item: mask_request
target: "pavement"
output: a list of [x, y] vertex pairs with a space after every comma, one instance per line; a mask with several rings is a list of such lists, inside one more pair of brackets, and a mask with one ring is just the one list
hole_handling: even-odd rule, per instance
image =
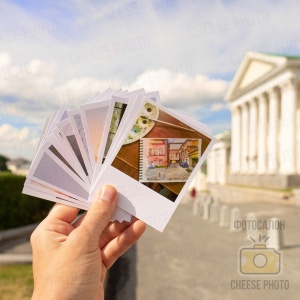
[[32, 263], [32, 252], [30, 242], [30, 234], [25, 234], [23, 235], [25, 236], [6, 240], [0, 242], [0, 265], [3, 264], [25, 264]]
[[[180, 204], [163, 234], [149, 227], [139, 242], [117, 261], [109, 274], [106, 284], [106, 300], [170, 300], [184, 299], [193, 300], [240, 299], [247, 300], [278, 299], [298, 300], [300, 291], [300, 208], [292, 206], [266, 203], [257, 203], [231, 204], [230, 207], [238, 206], [242, 213], [242, 219], [245, 219], [247, 213], [253, 211], [257, 213], [258, 218], [263, 220], [275, 217], [285, 222], [283, 233], [283, 246], [279, 253], [281, 261], [281, 273], [277, 275], [247, 275], [241, 276], [238, 269], [239, 263], [238, 252], [241, 247], [252, 248], [252, 243], [246, 239], [246, 232], [230, 232], [228, 227], [222, 228], [218, 224], [202, 219], [200, 210], [198, 215], [192, 215], [192, 205], [189, 201], [187, 204]], [[28, 236], [17, 242], [0, 242], [0, 253], [8, 255], [15, 254], [31, 254]]]
[[200, 215], [192, 216], [192, 203], [180, 204], [166, 229], [162, 234], [149, 227], [137, 246], [137, 277], [136, 300], [181, 299], [197, 300], [236, 299], [250, 300], [270, 299], [275, 300], [284, 299], [293, 300], [299, 299], [300, 287], [299, 283], [300, 277], [300, 209], [296, 207], [261, 203], [248, 203], [236, 205], [242, 210], [242, 218], [245, 219], [247, 212], [255, 211], [260, 219], [267, 219], [276, 217], [285, 222], [283, 237], [284, 246], [280, 253], [282, 261], [282, 270], [280, 275], [256, 275], [240, 276], [238, 269], [238, 251], [241, 246], [252, 247], [251, 243], [247, 240], [245, 232], [230, 232], [228, 228], [221, 228], [218, 224], [203, 220]]

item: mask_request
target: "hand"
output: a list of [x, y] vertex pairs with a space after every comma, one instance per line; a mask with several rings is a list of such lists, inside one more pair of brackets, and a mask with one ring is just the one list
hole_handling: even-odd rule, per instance
[[73, 223], [78, 213], [78, 209], [60, 204], [56, 204], [45, 219], [32, 234], [31, 239], [33, 254], [33, 264], [34, 286], [33, 299], [44, 300], [58, 299], [62, 300], [67, 299], [104, 299], [104, 291], [103, 284], [106, 273], [113, 263], [137, 241], [146, 229], [146, 225], [133, 217], [131, 222], [109, 222], [116, 206], [116, 190], [110, 186], [105, 186], [100, 189], [98, 199], [94, 201], [89, 211]]

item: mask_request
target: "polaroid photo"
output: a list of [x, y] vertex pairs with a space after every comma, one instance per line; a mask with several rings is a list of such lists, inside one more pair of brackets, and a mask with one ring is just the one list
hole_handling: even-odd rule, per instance
[[[29, 195], [40, 198], [45, 199], [50, 201], [64, 204], [79, 208], [87, 211], [90, 207], [90, 203], [85, 203], [66, 194], [53, 189], [46, 186], [35, 181], [30, 179], [26, 179], [23, 190], [22, 192]], [[132, 216], [125, 211], [117, 207], [116, 208], [113, 215], [111, 219], [112, 222], [117, 220], [118, 222], [122, 223], [123, 221], [130, 222]]]
[[87, 143], [86, 134], [84, 128], [80, 111], [80, 109], [75, 109], [68, 112], [69, 119], [77, 142], [84, 161], [86, 167], [88, 172], [88, 174], [92, 174], [91, 162], [90, 161], [89, 151]]
[[107, 155], [110, 147], [116, 134], [125, 112], [128, 105], [129, 100], [126, 98], [122, 98], [117, 96], [113, 96], [111, 100], [108, 112], [107, 121], [107, 128], [109, 128], [108, 133], [107, 131], [103, 137], [103, 142], [101, 146], [104, 150], [103, 151], [103, 157], [104, 159]]
[[140, 93], [145, 89], [140, 89], [130, 93], [130, 97], [123, 98], [117, 97], [113, 97], [112, 100], [115, 100], [115, 103], [111, 105], [110, 110], [113, 109], [111, 116], [110, 127], [109, 134], [105, 146], [104, 157], [105, 159], [113, 143], [114, 139], [116, 135], [122, 134], [122, 131], [118, 129], [126, 128], [126, 121], [130, 119], [131, 115], [131, 112], [135, 110], [139, 106], [139, 102], [146, 97], [151, 97], [152, 100], [160, 104], [160, 99], [159, 92], [156, 91], [147, 93]]
[[[97, 180], [91, 191], [89, 201], [92, 202], [99, 187], [104, 184], [110, 184], [116, 187], [118, 191], [118, 206], [124, 210], [140, 219], [160, 231], [164, 229], [189, 185], [200, 168], [212, 146], [215, 139], [193, 123], [189, 118], [175, 114], [172, 110], [165, 108], [151, 100], [146, 98], [141, 103], [135, 114], [132, 115], [131, 123], [127, 123], [127, 130], [120, 139], [119, 143], [114, 145], [114, 149], [101, 170], [100, 175]], [[198, 162], [189, 167], [189, 175], [185, 182], [165, 182], [156, 180], [151, 182], [139, 182], [139, 176], [140, 140], [143, 138], [160, 139], [177, 139], [198, 140]], [[199, 145], [201, 139], [201, 148]]]
[[[97, 104], [92, 104], [81, 106], [80, 109], [82, 113], [83, 127], [90, 128], [97, 128], [98, 136], [90, 134], [90, 130], [86, 135], [87, 145], [91, 145], [90, 147], [92, 152], [97, 153], [97, 155], [94, 154], [95, 160], [95, 165], [91, 158], [92, 156], [89, 152], [92, 167], [94, 172], [94, 174], [98, 174], [111, 145], [112, 142], [125, 111], [128, 104], [129, 98], [140, 93], [144, 93], [144, 89], [139, 89], [131, 92], [123, 92], [118, 94], [120, 95], [115, 97], [116, 92], [112, 97], [111, 95], [105, 98], [106, 100], [102, 102]], [[107, 112], [105, 125], [101, 124], [101, 120], [105, 118], [100, 117], [97, 121], [96, 120], [93, 127], [91, 123], [95, 117], [96, 113], [94, 110], [98, 109], [100, 113], [100, 105], [104, 114], [106, 106], [108, 108]], [[157, 93], [154, 93], [153, 96], [157, 98]], [[107, 100], [109, 98], [110, 96], [111, 100]], [[88, 110], [91, 112], [86, 112]]]
[[56, 123], [59, 122], [67, 117], [67, 109], [63, 107], [61, 107], [58, 111], [54, 111], [51, 116], [47, 117], [45, 122], [43, 128], [39, 142], [32, 160], [33, 162], [40, 148], [45, 141], [46, 139], [55, 127]]
[[83, 202], [87, 202], [89, 195], [89, 191], [86, 187], [86, 184], [76, 175], [65, 167], [61, 160], [52, 152], [48, 148], [48, 144], [43, 145], [31, 167], [27, 175], [27, 179], [31, 179], [39, 183], [47, 186], [57, 191], [70, 196]]
[[125, 211], [118, 207], [116, 207], [116, 209], [111, 219], [111, 222], [113, 222], [117, 220], [118, 221], [121, 223], [124, 221], [129, 222], [131, 221], [132, 215], [131, 215]]
[[94, 175], [92, 183], [96, 180], [95, 179], [100, 171], [102, 166], [111, 147], [114, 139], [118, 131], [118, 129], [123, 121], [123, 119], [126, 120], [130, 113], [132, 105], [135, 100], [139, 95], [140, 92], [144, 92], [144, 89], [140, 89], [129, 93], [125, 96], [119, 97], [121, 96], [112, 96], [111, 99], [107, 116], [107, 121], [103, 135], [102, 141], [98, 155], [99, 159], [94, 170]]
[[98, 102], [102, 100], [100, 99], [104, 99], [107, 95], [109, 95], [114, 92], [111, 88], [106, 89], [104, 92], [101, 93], [99, 92], [88, 100], [85, 104], [93, 103], [94, 102]]
[[159, 104], [161, 104], [161, 100], [160, 96], [159, 91], [152, 91], [154, 92], [141, 93], [141, 95], [146, 97]]
[[58, 164], [67, 172], [71, 175], [77, 177], [75, 178], [80, 179], [80, 185], [81, 185], [87, 190], [89, 190], [90, 186], [90, 184], [85, 182], [84, 178], [76, 167], [74, 163], [75, 162], [70, 159], [70, 155], [68, 155], [68, 150], [64, 148], [63, 147], [57, 140], [55, 136], [52, 133], [47, 139], [41, 148], [39, 152], [42, 152], [46, 150], [51, 152], [51, 154], [53, 154], [57, 160]]
[[[77, 158], [75, 160], [79, 163], [76, 165], [80, 166], [77, 170], [81, 168], [85, 175], [85, 177], [89, 182], [90, 180], [90, 175], [92, 178], [92, 174], [89, 174], [83, 158], [78, 144], [71, 124], [69, 119], [66, 119], [61, 122], [57, 124], [57, 129], [59, 130], [59, 134], [64, 141], [65, 144], [67, 149], [71, 152], [73, 152], [74, 156], [72, 156]], [[55, 132], [54, 130], [54, 134], [58, 137], [57, 131]]]
[[45, 135], [47, 137], [52, 131], [52, 130], [56, 128], [56, 124], [59, 123], [68, 118], [68, 113], [67, 115], [68, 109], [64, 107], [60, 107], [55, 116], [51, 122]]
[[109, 108], [110, 101], [101, 101], [80, 106], [80, 112], [86, 138], [88, 149], [89, 156], [92, 170], [94, 171], [96, 165], [98, 161], [98, 157], [102, 140], [103, 134], [107, 129], [105, 128], [107, 116]]
[[101, 143], [101, 153], [103, 153], [103, 160], [97, 164], [95, 169], [94, 176], [92, 182], [92, 187], [98, 179], [103, 164], [105, 164], [106, 157], [109, 155], [110, 148], [115, 147], [112, 145], [116, 142], [115, 138], [116, 134], [118, 137], [122, 133], [123, 127], [126, 131], [126, 121], [130, 119], [131, 114], [133, 110], [139, 106], [139, 102], [145, 97], [134, 94], [128, 99], [115, 96], [112, 99], [109, 109], [107, 120], [106, 129], [109, 128], [109, 131], [106, 131], [106, 136], [102, 139], [106, 142]]
[[32, 161], [34, 160], [36, 156], [38, 151], [41, 146], [42, 143], [45, 138], [47, 130], [50, 125], [51, 120], [54, 118], [55, 114], [55, 112], [53, 112], [51, 116], [47, 116], [45, 121], [43, 127], [39, 141], [34, 154], [33, 157]]
[[33, 195], [34, 191], [38, 191], [39, 195], [44, 194], [47, 196], [51, 196], [51, 201], [58, 202], [58, 200], [63, 200], [68, 202], [78, 206], [75, 206], [82, 209], [88, 209], [90, 204], [80, 201], [77, 199], [66, 194], [49, 187], [43, 184], [41, 184], [31, 179], [26, 178], [25, 182], [23, 186], [31, 189], [31, 193], [30, 195], [37, 197], [44, 198], [37, 195]]
[[93, 99], [88, 103], [85, 104], [89, 104], [99, 102], [110, 100], [113, 95], [118, 95], [123, 93], [123, 90], [121, 89], [116, 90], [108, 89], [103, 93], [99, 95]]
[[103, 132], [102, 136], [102, 140], [100, 146], [98, 154], [98, 160], [94, 170], [94, 175], [92, 181], [92, 185], [99, 173], [103, 164], [108, 153], [119, 126], [128, 105], [129, 100], [127, 98], [123, 98], [116, 96], [112, 96], [108, 109], [106, 121]]
[[130, 99], [131, 96], [134, 95], [138, 95], [143, 94], [145, 93], [145, 89], [143, 88], [139, 88], [141, 89], [132, 90], [134, 91], [127, 92], [127, 94], [123, 94], [117, 95], [120, 97]]
[[22, 193], [35, 197], [51, 201], [55, 203], [59, 203], [70, 206], [85, 210], [87, 209], [84, 205], [70, 201], [67, 200], [59, 197], [60, 196], [54, 196], [30, 187], [26, 185], [24, 185], [22, 192]]
[[139, 182], [186, 182], [194, 168], [200, 159], [202, 139], [172, 138], [141, 138], [139, 146]]
[[52, 134], [48, 137], [53, 136], [54, 136], [60, 147], [59, 151], [63, 156], [67, 158], [70, 163], [76, 171], [89, 187], [91, 183], [89, 178], [84, 171], [84, 170], [74, 151], [78, 150], [75, 146], [75, 150], [72, 149], [71, 145], [66, 137], [63, 137], [58, 127], [52, 131]]
[[42, 145], [46, 140], [49, 135], [55, 127], [56, 122], [65, 118], [67, 110], [65, 108], [61, 108], [57, 111], [54, 111], [51, 115], [46, 118], [42, 131], [38, 144], [34, 155], [32, 161], [33, 162], [39, 150]]
[[[85, 102], [88, 103], [89, 103], [101, 95], [103, 93], [100, 93], [99, 91], [97, 92], [91, 97]], [[111, 88], [106, 89], [108, 90]]]
[[52, 133], [53, 134], [50, 134], [43, 146], [51, 151], [61, 162], [63, 167], [74, 174], [79, 178], [80, 178], [85, 185], [88, 190], [90, 187], [90, 183], [86, 178], [85, 174], [82, 169], [77, 163], [76, 165], [76, 160], [73, 160], [72, 157], [71, 153], [68, 147], [64, 147], [64, 144], [60, 143], [58, 139], [59, 139], [62, 143], [62, 139], [58, 137], [58, 138]]

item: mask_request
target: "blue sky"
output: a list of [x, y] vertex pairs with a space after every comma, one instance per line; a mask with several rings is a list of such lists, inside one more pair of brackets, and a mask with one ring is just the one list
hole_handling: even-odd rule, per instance
[[132, 89], [143, 86], [148, 90], [159, 90], [163, 103], [167, 106], [192, 113], [196, 119], [206, 123], [212, 128], [214, 134], [230, 129], [230, 113], [228, 105], [223, 99], [233, 77], [246, 51], [251, 50], [275, 53], [300, 54], [300, 37], [299, 30], [300, 4], [296, 0], [280, 1], [186, 1], [181, 0], [99, 1], [88, 0], [50, 1], [1, 0], [0, 8], [0, 152], [12, 157], [23, 156], [31, 159], [46, 116], [61, 105], [72, 108], [82, 103], [97, 91], [105, 90], [108, 86]]

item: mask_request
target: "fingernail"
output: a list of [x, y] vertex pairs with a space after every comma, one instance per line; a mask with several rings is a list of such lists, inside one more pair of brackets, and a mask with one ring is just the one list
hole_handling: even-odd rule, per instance
[[104, 186], [100, 189], [98, 199], [100, 199], [107, 202], [113, 202], [114, 199], [116, 195], [116, 189], [111, 186]]

